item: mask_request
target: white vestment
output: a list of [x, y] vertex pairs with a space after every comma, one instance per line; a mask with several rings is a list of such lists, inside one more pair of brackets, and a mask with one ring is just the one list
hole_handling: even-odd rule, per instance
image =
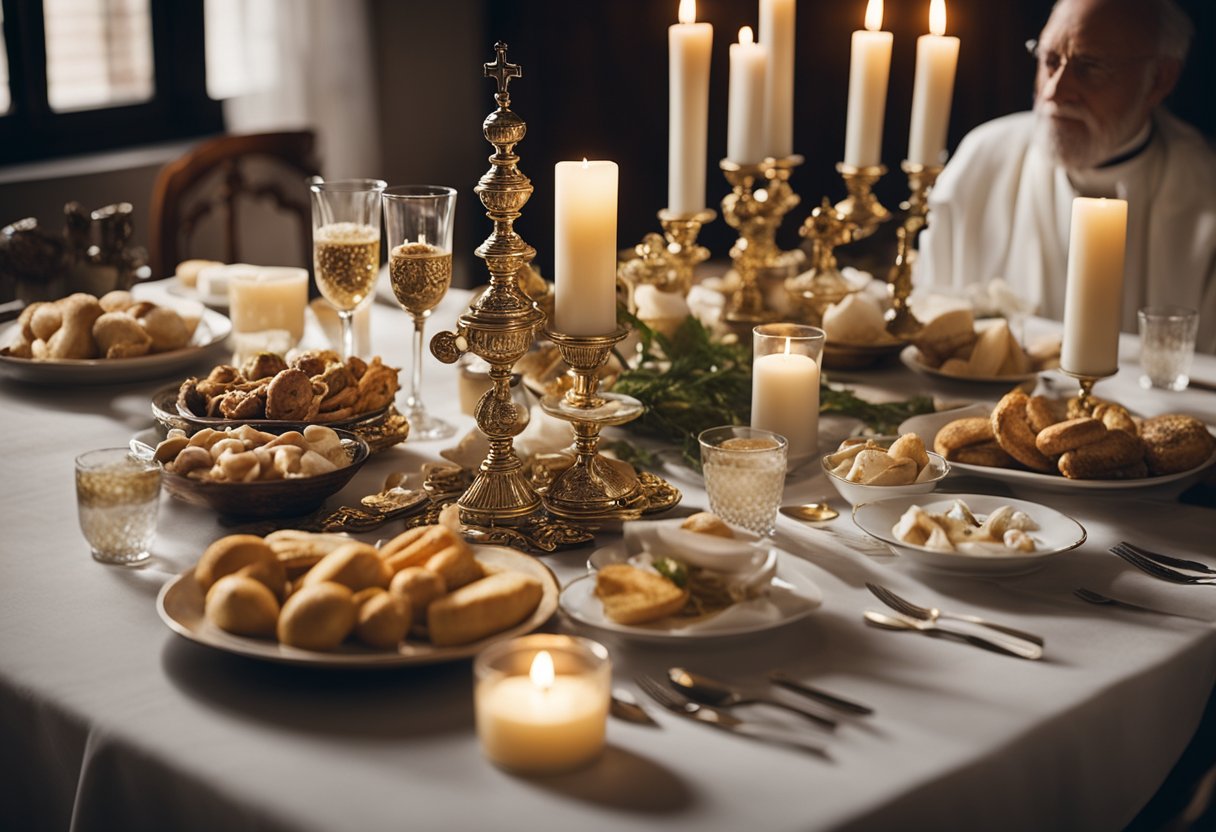
[[1216, 353], [1216, 152], [1197, 131], [1161, 109], [1154, 114], [1151, 136], [1145, 148], [1127, 161], [1071, 175], [1053, 161], [1043, 141], [1035, 141], [1035, 115], [1030, 112], [1014, 114], [981, 125], [966, 136], [931, 192], [927, 229], [920, 236], [916, 284], [923, 287], [957, 292], [969, 285], [1003, 277], [1017, 293], [1036, 305], [1037, 315], [1063, 319], [1071, 202], [1076, 196], [1119, 197], [1129, 201], [1122, 323], [1124, 331], [1137, 331], [1137, 309], [1150, 305], [1175, 305], [1200, 309], [1198, 351]]

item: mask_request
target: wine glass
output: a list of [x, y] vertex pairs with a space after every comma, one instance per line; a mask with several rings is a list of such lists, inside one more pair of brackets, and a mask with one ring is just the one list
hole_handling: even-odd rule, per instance
[[438, 439], [454, 435], [453, 426], [428, 414], [422, 400], [421, 376], [423, 355], [425, 350], [424, 327], [426, 319], [448, 291], [451, 281], [453, 219], [457, 192], [448, 186], [407, 185], [387, 189], [383, 194], [383, 207], [388, 238], [390, 280], [395, 297], [414, 322], [414, 353], [406, 403], [406, 413], [412, 436], [421, 439]]
[[353, 319], [354, 312], [374, 290], [379, 268], [381, 194], [387, 185], [383, 180], [361, 179], [326, 181], [315, 178], [310, 181], [313, 228], [314, 269], [318, 288], [322, 295], [337, 311], [341, 322], [343, 359], [355, 354]]

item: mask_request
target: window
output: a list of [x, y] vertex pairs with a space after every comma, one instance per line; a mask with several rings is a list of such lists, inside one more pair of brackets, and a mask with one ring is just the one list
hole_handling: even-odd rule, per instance
[[117, 148], [219, 132], [223, 126], [220, 105], [206, 94], [203, 34], [203, 0], [0, 0], [0, 165]]

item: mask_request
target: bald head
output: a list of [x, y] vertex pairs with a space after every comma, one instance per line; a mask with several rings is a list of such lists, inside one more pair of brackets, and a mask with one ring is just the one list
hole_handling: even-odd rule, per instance
[[1045, 36], [1053, 26], [1085, 32], [1093, 38], [1121, 49], [1127, 54], [1148, 49], [1157, 56], [1185, 61], [1194, 32], [1193, 23], [1174, 0], [1057, 0], [1043, 32]]

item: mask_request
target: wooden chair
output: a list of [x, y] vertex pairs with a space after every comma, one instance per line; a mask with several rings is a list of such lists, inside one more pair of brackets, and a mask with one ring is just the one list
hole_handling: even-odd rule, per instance
[[[311, 265], [311, 209], [305, 180], [320, 173], [315, 154], [315, 135], [310, 131], [224, 136], [209, 140], [161, 168], [154, 185], [150, 210], [149, 261], [154, 279], [173, 275], [177, 263], [189, 257], [207, 257], [231, 263], [240, 261], [242, 230], [250, 230], [238, 218], [237, 201], [269, 202], [280, 212], [295, 215], [302, 247], [301, 265]], [[221, 242], [219, 251], [198, 252], [190, 245], [201, 223], [214, 215], [219, 222]], [[255, 174], [246, 170], [253, 165], [259, 169]], [[287, 265], [283, 262], [264, 265]]]

